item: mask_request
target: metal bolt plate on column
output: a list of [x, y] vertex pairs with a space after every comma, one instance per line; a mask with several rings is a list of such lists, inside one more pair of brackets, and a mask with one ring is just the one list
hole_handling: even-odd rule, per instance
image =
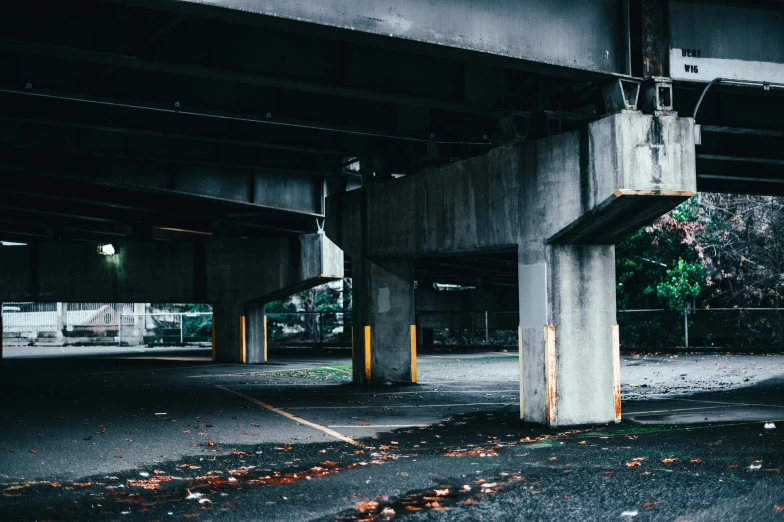
[[674, 109], [672, 79], [663, 77], [654, 77], [646, 80], [643, 85], [640, 101], [640, 108], [643, 112], [659, 116], [664, 115], [671, 115], [678, 116]]
[[606, 108], [608, 114], [611, 114], [626, 111], [636, 111], [640, 89], [640, 82], [633, 80], [621, 79], [619, 78], [607, 83], [602, 86], [602, 92]]

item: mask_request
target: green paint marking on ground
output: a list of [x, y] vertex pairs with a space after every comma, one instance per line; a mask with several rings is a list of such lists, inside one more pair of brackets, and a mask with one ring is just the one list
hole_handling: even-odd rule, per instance
[[332, 365], [324, 368], [340, 371], [346, 373], [351, 373], [352, 366], [349, 364], [346, 364], [342, 365]]
[[318, 368], [287, 370], [283, 370], [264, 372], [266, 376], [296, 378], [314, 379], [329, 380], [344, 380], [348, 377], [346, 371], [341, 369], [328, 367], [318, 367]]

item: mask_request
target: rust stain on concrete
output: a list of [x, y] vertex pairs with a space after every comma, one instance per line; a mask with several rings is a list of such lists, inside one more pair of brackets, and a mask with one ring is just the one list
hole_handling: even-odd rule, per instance
[[556, 423], [557, 415], [556, 390], [556, 346], [555, 327], [552, 325], [547, 325], [544, 330], [545, 340], [546, 402], [545, 408], [546, 417], [548, 424], [553, 425]]
[[612, 360], [613, 382], [613, 391], [615, 415], [615, 421], [620, 423], [621, 417], [621, 407], [620, 362], [620, 344], [619, 325], [612, 325]]

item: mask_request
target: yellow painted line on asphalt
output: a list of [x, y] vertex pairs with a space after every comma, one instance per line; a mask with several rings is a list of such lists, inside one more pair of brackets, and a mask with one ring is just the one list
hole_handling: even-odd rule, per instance
[[253, 403], [263, 407], [273, 412], [295, 421], [295, 422], [309, 426], [321, 431], [338, 439], [358, 447], [365, 448], [364, 445], [322, 425], [316, 424], [274, 407], [259, 400], [224, 386], [216, 385], [216, 387], [245, 399]]

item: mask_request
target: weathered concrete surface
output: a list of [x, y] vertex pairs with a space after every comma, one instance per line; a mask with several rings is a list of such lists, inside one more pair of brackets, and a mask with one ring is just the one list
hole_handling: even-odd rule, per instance
[[251, 364], [261, 364], [267, 362], [267, 346], [266, 323], [265, 304], [254, 302], [246, 304], [245, 309], [246, 325], [246, 353], [245, 362]]
[[471, 253], [516, 247], [519, 266], [519, 301], [522, 354], [522, 383], [521, 412], [527, 420], [555, 425], [607, 422], [620, 418], [620, 400], [616, 397], [613, 370], [618, 358], [614, 343], [615, 307], [614, 242], [688, 198], [697, 188], [692, 120], [671, 115], [657, 116], [623, 111], [592, 123], [583, 129], [515, 146], [500, 147], [485, 155], [389, 183], [374, 185], [328, 200], [327, 233], [348, 252], [360, 252], [369, 259], [395, 259], [449, 253]]
[[[579, 242], [593, 244], [612, 244], [628, 231], [638, 228], [696, 192], [696, 180], [693, 120], [674, 116], [655, 116], [624, 112], [590, 123], [585, 131], [565, 133], [517, 146], [499, 147], [484, 155], [388, 183], [367, 186], [362, 190], [327, 198], [327, 235], [347, 252], [364, 248], [369, 258], [389, 258], [450, 253], [466, 253], [525, 245], [527, 250], [539, 250], [546, 240], [575, 228], [581, 232], [580, 238], [564, 237], [560, 242]], [[620, 208], [606, 202], [634, 196], [633, 212], [624, 212], [622, 221], [618, 219]], [[585, 226], [600, 219], [606, 226], [602, 229], [584, 231]], [[363, 244], [361, 223], [364, 218], [369, 232]], [[541, 260], [543, 253], [533, 255]]]
[[411, 326], [415, 324], [414, 307], [413, 263], [409, 261], [391, 261], [377, 262], [355, 257], [352, 264], [353, 276], [353, 319], [354, 325], [353, 350], [353, 369], [354, 381], [367, 384], [394, 383], [412, 383], [412, 338]]
[[557, 211], [551, 214], [558, 219], [553, 226], [558, 230], [550, 236], [550, 242], [598, 244], [614, 244], [644, 224], [651, 221], [696, 193], [696, 163], [694, 140], [693, 120], [674, 116], [643, 116], [633, 113], [623, 113], [612, 117], [604, 118], [590, 125], [589, 132], [580, 136], [578, 156], [581, 162], [578, 179], [566, 171], [555, 171], [552, 181], [558, 184]]
[[[538, 67], [557, 65], [565, 68], [608, 73], [629, 74], [623, 32], [619, 30], [608, 31], [608, 27], [621, 28], [625, 25], [623, 3], [617, 0], [603, 0], [588, 3], [572, 0], [558, 2], [530, 0], [499, 0], [491, 4], [475, 0], [455, 2], [404, 0], [393, 2], [358, 0], [336, 0], [326, 5], [316, 0], [310, 0], [293, 3], [282, 0], [183, 0], [168, 4], [169, 9], [187, 10], [199, 6], [202, 16], [230, 16], [229, 10], [241, 12], [247, 23], [253, 23], [248, 13], [266, 16], [268, 20], [286, 20], [311, 23], [311, 33], [320, 26], [352, 31], [347, 36], [365, 34], [396, 38], [406, 42], [435, 45], [444, 50], [449, 48], [478, 52], [492, 56], [517, 59], [508, 63], [517, 67], [532, 66], [521, 61], [539, 62]], [[222, 13], [202, 6], [206, 5], [225, 8]], [[133, 3], [150, 3], [160, 8], [158, 4], [149, 0], [137, 0]]]
[[[609, 421], [615, 419], [612, 364], [612, 326], [615, 322], [615, 259], [613, 246], [581, 245], [559, 245], [547, 248], [546, 296], [541, 296], [546, 316], [545, 324], [553, 325], [555, 330], [555, 360], [550, 363], [544, 358], [545, 348], [544, 325], [537, 326], [521, 315], [523, 330], [523, 389], [522, 416], [526, 420], [555, 426]], [[555, 397], [547, 397], [548, 373], [555, 376]], [[521, 301], [531, 297], [530, 289], [520, 286]], [[547, 417], [549, 399], [551, 416]]]

